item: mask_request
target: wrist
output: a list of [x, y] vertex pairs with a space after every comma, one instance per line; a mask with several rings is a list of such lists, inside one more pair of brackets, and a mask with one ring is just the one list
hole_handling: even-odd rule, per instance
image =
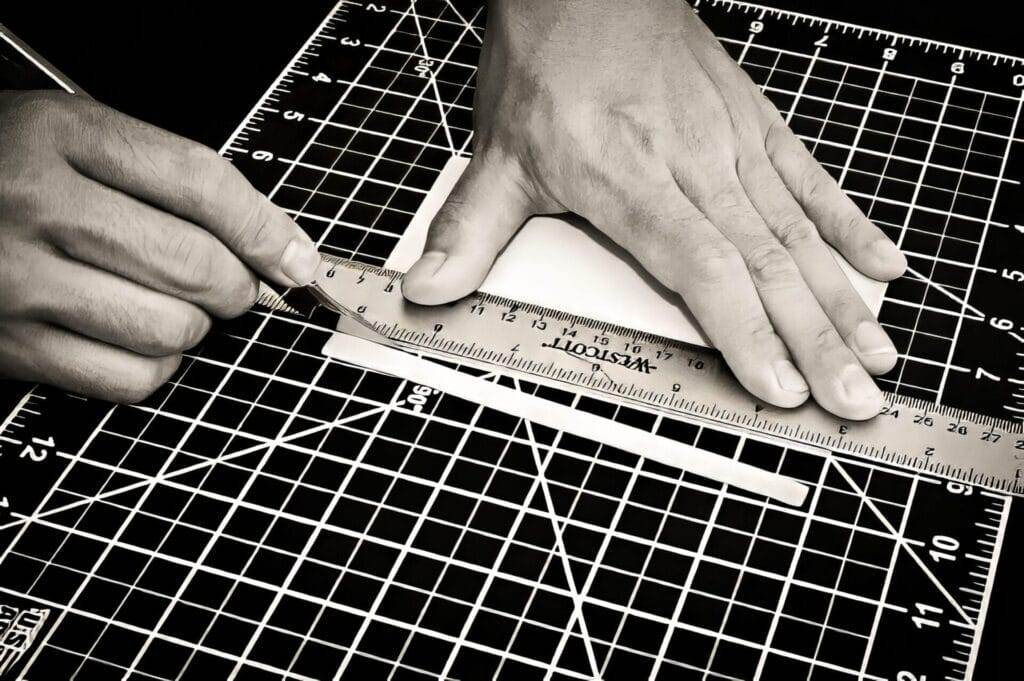
[[559, 41], [573, 43], [580, 39], [590, 38], [604, 41], [617, 42], [621, 39], [650, 37], [667, 32], [672, 33], [696, 17], [688, 3], [677, 0], [644, 0], [637, 2], [626, 0], [488, 0], [488, 31], [502, 34], [506, 39], [523, 48], [538, 46], [556, 35]]
[[592, 20], [612, 19], [616, 16], [626, 16], [630, 12], [632, 3], [620, 0], [488, 0], [488, 15], [492, 18], [496, 17], [527, 29], [549, 28], [571, 20], [575, 24]]

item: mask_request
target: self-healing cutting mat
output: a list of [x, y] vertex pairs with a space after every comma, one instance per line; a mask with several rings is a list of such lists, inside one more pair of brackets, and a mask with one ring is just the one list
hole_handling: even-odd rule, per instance
[[[520, 388], [806, 481], [813, 491], [803, 508], [788, 508], [588, 441], [519, 422], [493, 410], [326, 358], [322, 353], [337, 317], [322, 310], [309, 318], [260, 310], [218, 328], [186, 361], [174, 381], [142, 406], [120, 408], [39, 388], [2, 422], [0, 448], [0, 666], [11, 678], [250, 679], [591, 679], [965, 679], [973, 669], [1009, 508], [1007, 496], [814, 448], [794, 446], [521, 382]], [[1001, 418], [1020, 416], [1020, 220], [1012, 212], [1019, 193], [1023, 65], [1015, 59], [733, 2], [700, 2], [699, 13], [853, 198], [907, 252], [912, 271], [889, 287], [880, 314], [904, 358], [881, 383], [887, 390]], [[224, 153], [319, 240], [325, 252], [381, 266], [451, 156], [469, 154], [473, 81], [484, 25], [479, 2], [340, 2], [226, 145]], [[960, 427], [945, 416], [934, 427]]]

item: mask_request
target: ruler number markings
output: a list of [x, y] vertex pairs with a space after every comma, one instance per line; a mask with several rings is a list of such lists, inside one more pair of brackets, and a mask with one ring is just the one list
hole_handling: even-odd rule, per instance
[[[424, 351], [458, 355], [473, 347], [473, 361], [525, 372], [535, 379], [556, 380], [584, 390], [606, 394], [693, 416], [712, 415], [724, 425], [800, 441], [1002, 490], [1020, 493], [1021, 457], [1014, 456], [1014, 446], [1020, 445], [1019, 428], [996, 419], [893, 396], [879, 417], [867, 423], [837, 421], [812, 405], [789, 411], [759, 405], [737, 387], [719, 357], [714, 353], [559, 312], [483, 294], [425, 313], [405, 314], [396, 273], [337, 260], [328, 277], [333, 294], [390, 336]], [[547, 323], [554, 318], [562, 321], [554, 330]]]

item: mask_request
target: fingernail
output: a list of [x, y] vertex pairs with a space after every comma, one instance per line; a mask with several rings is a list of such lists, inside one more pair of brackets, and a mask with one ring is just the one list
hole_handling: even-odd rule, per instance
[[424, 277], [428, 279], [434, 276], [444, 264], [448, 257], [447, 253], [439, 251], [430, 251], [423, 254], [420, 258], [410, 269], [408, 274], [418, 277]]
[[305, 286], [314, 280], [321, 261], [320, 256], [311, 240], [301, 237], [296, 237], [286, 247], [281, 258], [280, 265], [282, 272], [298, 286]]
[[876, 404], [879, 411], [882, 405], [883, 397], [882, 393], [875, 383], [859, 365], [849, 365], [840, 373], [840, 380], [849, 402], [866, 405], [871, 404]]
[[872, 245], [875, 254], [882, 262], [894, 264], [899, 264], [905, 268], [907, 263], [905, 256], [895, 244], [888, 239], [880, 239]]
[[778, 382], [781, 388], [786, 391], [796, 393], [805, 393], [809, 391], [809, 387], [800, 373], [792, 363], [787, 360], [781, 360], [774, 363], [774, 368]]
[[859, 324], [855, 331], [851, 340], [855, 350], [862, 356], [874, 356], [884, 354], [896, 354], [897, 350], [882, 328], [874, 322], [864, 321]]
[[432, 281], [444, 265], [449, 254], [439, 251], [430, 251], [423, 254], [409, 269], [403, 281], [403, 290], [409, 298], [415, 302], [426, 302], [433, 299], [434, 290]]

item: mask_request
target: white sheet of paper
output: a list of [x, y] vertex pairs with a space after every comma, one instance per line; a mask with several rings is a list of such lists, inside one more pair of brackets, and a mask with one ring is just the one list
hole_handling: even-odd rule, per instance
[[[481, 291], [698, 345], [711, 346], [679, 296], [668, 290], [647, 273], [631, 256], [586, 222], [576, 218], [535, 217], [526, 223], [499, 257], [482, 286]], [[429, 225], [468, 164], [468, 158], [452, 156], [384, 266], [405, 273], [421, 255]], [[857, 272], [836, 251], [832, 252], [857, 291], [874, 314], [878, 313], [887, 286]]]

